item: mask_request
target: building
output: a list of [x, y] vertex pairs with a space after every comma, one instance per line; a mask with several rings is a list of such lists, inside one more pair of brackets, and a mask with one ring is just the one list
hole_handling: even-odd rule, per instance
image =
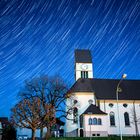
[[8, 117], [0, 117], [0, 140], [2, 139], [2, 135], [3, 129], [9, 125]]
[[59, 119], [57, 117], [56, 119], [56, 123], [53, 127], [51, 131], [53, 132], [51, 132], [53, 137], [63, 137], [64, 135], [64, 131], [63, 127], [65, 123]]
[[[139, 135], [140, 127], [140, 80], [126, 80], [120, 79], [122, 80], [110, 79], [97, 79], [93, 77], [93, 66], [91, 54], [89, 50], [75, 50], [75, 77], [76, 81], [70, 89], [69, 92], [75, 95], [74, 100], [67, 100], [67, 105], [74, 105], [73, 113], [67, 117], [72, 120], [66, 120], [66, 136], [73, 136], [86, 137], [101, 136], [118, 135], [122, 134], [124, 136], [128, 136]], [[117, 100], [117, 93], [118, 95], [118, 103]]]

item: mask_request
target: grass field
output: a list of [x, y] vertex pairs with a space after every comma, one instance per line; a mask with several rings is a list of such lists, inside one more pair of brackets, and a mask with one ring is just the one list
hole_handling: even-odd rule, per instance
[[[89, 137], [84, 138], [74, 137], [70, 138], [66, 138], [62, 137], [64, 138], [52, 138], [49, 140], [120, 140], [120, 137], [97, 137], [87, 138]], [[123, 137], [123, 140], [140, 140], [140, 137]]]

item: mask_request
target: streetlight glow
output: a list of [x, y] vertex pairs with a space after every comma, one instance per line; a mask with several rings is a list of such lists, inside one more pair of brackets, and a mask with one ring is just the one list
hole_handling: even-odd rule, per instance
[[124, 80], [127, 76], [127, 74], [123, 74], [122, 77]]

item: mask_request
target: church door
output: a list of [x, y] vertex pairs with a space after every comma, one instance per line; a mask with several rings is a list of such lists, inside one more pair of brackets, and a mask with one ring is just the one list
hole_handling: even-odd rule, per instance
[[80, 129], [80, 137], [83, 137], [84, 136], [83, 131], [83, 129]]

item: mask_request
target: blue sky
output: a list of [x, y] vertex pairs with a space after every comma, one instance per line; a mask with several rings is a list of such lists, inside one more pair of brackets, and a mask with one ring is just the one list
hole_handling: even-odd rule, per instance
[[53, 75], [58, 74], [63, 77], [67, 84], [70, 85], [75, 82], [74, 75], [74, 49], [90, 49], [93, 57], [94, 73], [94, 78], [113, 78], [117, 79], [121, 77], [122, 73], [127, 73], [129, 79], [140, 79], [140, 0], [58, 0], [1, 0], [0, 3], [0, 116], [8, 116], [10, 113], [10, 109], [17, 101], [17, 96], [18, 92], [23, 86], [25, 80], [44, 74]]

